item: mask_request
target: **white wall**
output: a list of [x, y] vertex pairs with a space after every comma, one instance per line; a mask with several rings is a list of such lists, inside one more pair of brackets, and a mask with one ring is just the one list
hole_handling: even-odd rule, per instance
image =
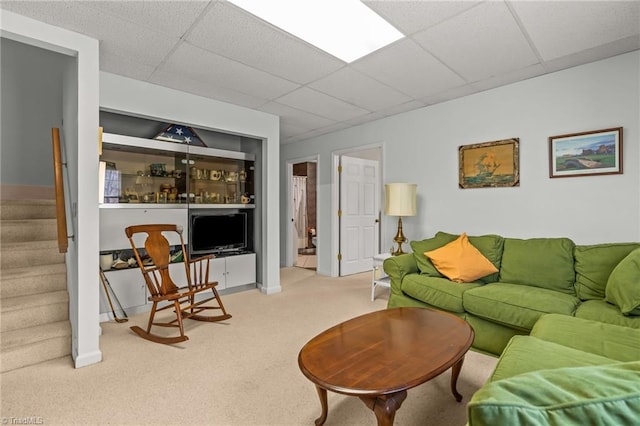
[[107, 111], [116, 112], [180, 123], [187, 125], [256, 138], [263, 140], [262, 151], [262, 199], [256, 200], [261, 207], [255, 211], [261, 215], [262, 267], [260, 289], [265, 294], [281, 292], [279, 269], [279, 238], [280, 234], [279, 209], [278, 201], [280, 187], [278, 170], [279, 152], [279, 120], [277, 116], [213, 100], [108, 73], [100, 72], [100, 107]]
[[[570, 237], [578, 244], [621, 241], [640, 241], [640, 151], [638, 147], [640, 107], [640, 51], [635, 52], [535, 78], [444, 103], [397, 115], [295, 144], [285, 145], [281, 151], [282, 166], [288, 159], [320, 154], [318, 206], [318, 228], [330, 229], [331, 207], [331, 152], [345, 148], [380, 143], [384, 144], [383, 174], [386, 182], [405, 181], [418, 183], [418, 217], [403, 219], [404, 231], [409, 239], [423, 239], [440, 230], [473, 234], [493, 233], [516, 238], [563, 236]], [[548, 178], [548, 137], [556, 135], [624, 126], [624, 174], [554, 179]], [[511, 188], [458, 189], [458, 146], [507, 138], [520, 138], [520, 186]], [[319, 233], [319, 246], [327, 249], [319, 255], [318, 271], [331, 271], [330, 232]], [[383, 218], [383, 243], [393, 239], [396, 218]]]
[[55, 52], [8, 39], [2, 37], [0, 47], [2, 70], [1, 77], [2, 81], [1, 100], [2, 121], [0, 150], [2, 154], [0, 158], [2, 171], [0, 179], [3, 184], [38, 186], [53, 186], [53, 177], [51, 127], [62, 127], [62, 78], [64, 66], [69, 57]]

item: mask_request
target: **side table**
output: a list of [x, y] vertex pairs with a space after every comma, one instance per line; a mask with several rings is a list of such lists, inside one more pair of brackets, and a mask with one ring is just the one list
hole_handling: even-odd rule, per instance
[[372, 261], [372, 280], [371, 301], [375, 301], [375, 290], [377, 286], [385, 287], [386, 288], [390, 288], [390, 279], [385, 273], [382, 267], [385, 259], [391, 257], [391, 253], [381, 253], [373, 256]]

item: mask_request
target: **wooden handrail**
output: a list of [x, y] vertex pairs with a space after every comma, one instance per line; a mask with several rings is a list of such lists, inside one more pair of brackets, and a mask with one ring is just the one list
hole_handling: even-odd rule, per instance
[[55, 198], [56, 202], [57, 234], [59, 253], [66, 253], [68, 248], [67, 227], [64, 194], [64, 189], [63, 166], [60, 141], [59, 130], [58, 128], [52, 128], [53, 159], [54, 173]]

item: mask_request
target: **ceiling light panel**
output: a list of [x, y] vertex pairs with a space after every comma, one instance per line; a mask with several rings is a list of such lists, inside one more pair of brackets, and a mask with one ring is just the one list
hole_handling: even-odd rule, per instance
[[358, 0], [272, 0], [268, 1], [260, 0], [227, 0], [237, 6], [348, 63], [352, 62], [405, 36], [398, 30]]

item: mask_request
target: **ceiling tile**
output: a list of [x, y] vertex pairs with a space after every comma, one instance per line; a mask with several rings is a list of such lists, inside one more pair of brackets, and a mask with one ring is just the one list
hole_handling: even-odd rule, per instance
[[284, 140], [284, 144], [297, 142], [316, 137], [329, 133], [345, 129], [351, 127], [351, 125], [344, 123], [337, 123], [337, 124], [324, 128], [315, 130], [293, 137], [289, 137]]
[[393, 25], [405, 35], [410, 35], [416, 32], [430, 27], [456, 15], [472, 7], [481, 2], [475, 1], [415, 1], [397, 0], [393, 1], [387, 0], [364, 0], [363, 3], [373, 10], [386, 20]]
[[186, 43], [182, 43], [162, 65], [160, 69], [167, 72], [184, 75], [194, 80], [220, 87], [224, 87], [232, 90], [268, 100], [276, 98], [297, 88], [298, 85], [259, 70], [231, 60]]
[[156, 67], [143, 64], [127, 56], [116, 55], [106, 50], [102, 49], [99, 54], [99, 58], [101, 66], [101, 71], [103, 71], [143, 81], [147, 81], [153, 73]]
[[412, 40], [406, 39], [382, 49], [353, 63], [351, 67], [402, 92], [407, 95], [417, 99], [455, 87], [462, 85], [465, 81], [425, 51]]
[[103, 14], [105, 12], [119, 17], [124, 20], [177, 37], [183, 36], [210, 2], [208, 1], [121, 1], [94, 1], [88, 2], [90, 6], [100, 10]]
[[228, 3], [220, 2], [211, 8], [188, 36], [187, 40], [197, 46], [297, 83], [307, 83], [323, 76], [343, 66], [343, 62], [328, 54]]
[[377, 113], [382, 116], [385, 117], [413, 110], [424, 107], [426, 105], [423, 101], [413, 100], [406, 103], [398, 105], [388, 108], [380, 110]]
[[626, 38], [585, 50], [569, 55], [558, 58], [544, 63], [545, 68], [547, 72], [552, 72], [604, 59], [613, 56], [629, 52], [640, 49], [640, 36], [631, 36]]
[[416, 34], [412, 37], [424, 48], [465, 78], [469, 82], [476, 81], [537, 63], [538, 59], [525, 38], [509, 10], [503, 2], [487, 2], [425, 31]]
[[371, 111], [386, 108], [409, 101], [411, 98], [349, 67], [345, 67], [328, 76], [310, 84], [309, 87], [316, 89], [324, 93], [352, 104]]
[[306, 131], [318, 129], [318, 128], [331, 125], [336, 123], [336, 120], [331, 120], [327, 118], [323, 117], [285, 105], [275, 102], [270, 102], [263, 105], [258, 109], [265, 112], [280, 116], [281, 122], [293, 126], [293, 122], [299, 128]]
[[595, 47], [631, 36], [637, 36], [640, 32], [640, 1], [566, 1], [553, 3], [553, 10], [551, 14], [548, 2], [520, 2], [512, 1], [511, 5], [520, 19], [543, 59], [548, 60], [572, 54], [578, 51]]
[[475, 88], [479, 91], [482, 91], [510, 84], [519, 81], [521, 81], [541, 75], [545, 73], [545, 69], [541, 64], [536, 64], [531, 66], [503, 73], [471, 84], [471, 86]]
[[302, 87], [275, 100], [279, 103], [330, 119], [338, 121], [342, 121], [369, 113], [369, 111], [342, 101], [312, 89], [306, 87]]
[[112, 55], [132, 57], [137, 62], [150, 66], [157, 66], [171, 50], [179, 40], [178, 37], [165, 34], [117, 17], [109, 13], [100, 13], [100, 10], [92, 6], [92, 2], [72, 1], [72, 2], [2, 2], [3, 9], [11, 10], [23, 15], [72, 30], [91, 37], [100, 40], [100, 50]]
[[478, 91], [479, 89], [470, 84], [465, 85], [449, 89], [443, 92], [428, 96], [422, 99], [421, 100], [427, 105], [431, 105], [472, 94]]
[[188, 78], [182, 73], [176, 74], [160, 70], [156, 70], [149, 80], [149, 82], [162, 86], [167, 87], [201, 96], [250, 108], [257, 108], [265, 103], [264, 99], [258, 98], [223, 87], [217, 86], [211, 83], [205, 84], [201, 81]]

